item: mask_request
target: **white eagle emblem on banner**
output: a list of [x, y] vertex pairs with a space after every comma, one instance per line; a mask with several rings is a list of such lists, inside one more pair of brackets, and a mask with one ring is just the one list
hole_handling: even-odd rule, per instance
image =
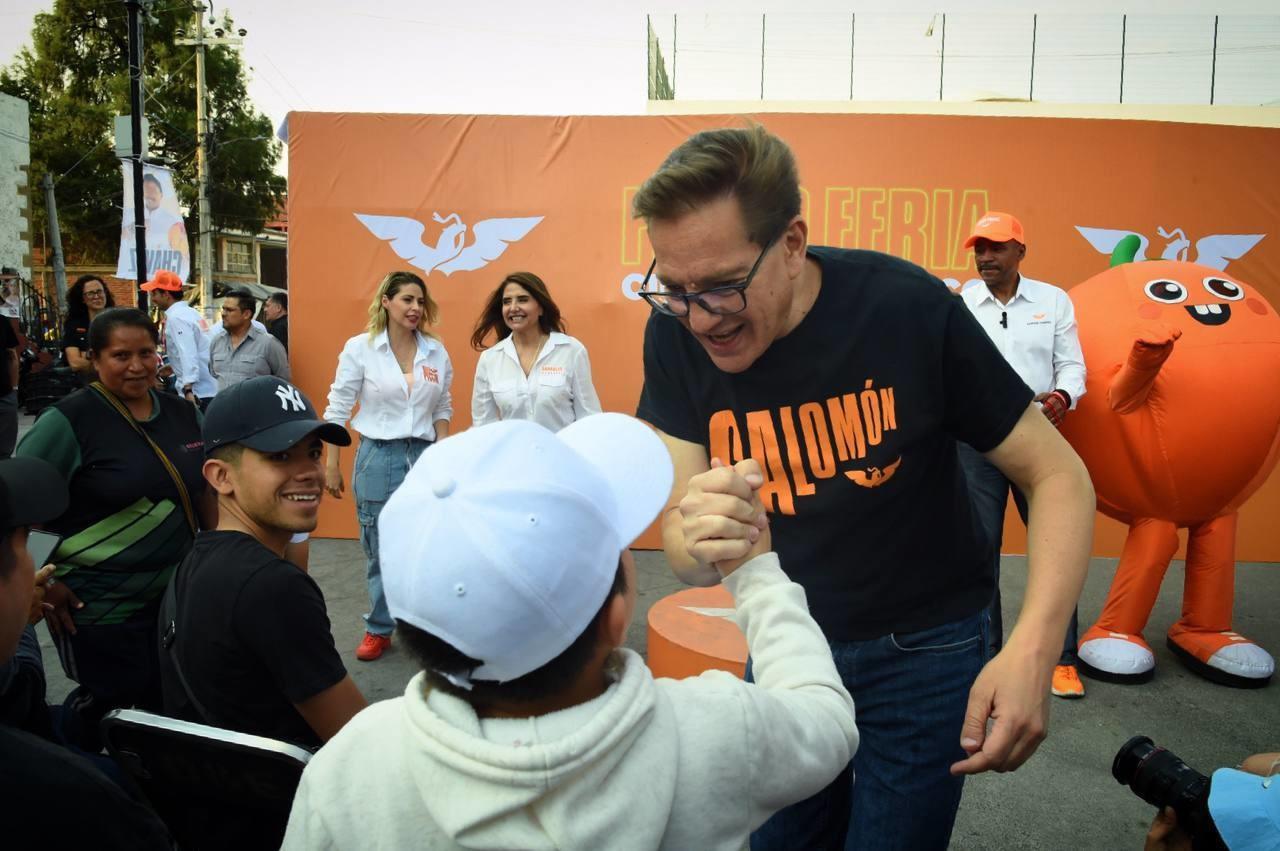
[[520, 240], [542, 221], [543, 216], [514, 218], [493, 218], [480, 221], [470, 227], [473, 238], [468, 245], [466, 238], [468, 227], [455, 212], [443, 218], [437, 211], [432, 219], [443, 226], [434, 246], [423, 241], [425, 224], [413, 218], [355, 213], [356, 218], [376, 237], [389, 243], [391, 248], [398, 256], [425, 273], [439, 271], [447, 276], [453, 272], [479, 269], [501, 256], [510, 243]]
[[1191, 243], [1181, 228], [1168, 229], [1157, 227], [1157, 235], [1166, 242], [1158, 258], [1148, 258], [1146, 253], [1151, 241], [1147, 236], [1136, 231], [1076, 226], [1081, 235], [1099, 252], [1108, 256], [1113, 252], [1120, 240], [1130, 235], [1138, 236], [1141, 244], [1134, 260], [1158, 259], [1194, 262], [1223, 272], [1231, 260], [1240, 259], [1264, 238], [1266, 234], [1217, 234], [1204, 237], [1195, 242], [1196, 255], [1194, 259], [1188, 257]]

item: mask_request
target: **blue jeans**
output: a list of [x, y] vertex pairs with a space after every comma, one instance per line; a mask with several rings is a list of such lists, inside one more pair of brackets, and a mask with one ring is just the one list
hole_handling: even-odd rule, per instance
[[364, 617], [367, 632], [381, 636], [391, 636], [395, 625], [388, 608], [383, 589], [380, 567], [377, 523], [382, 507], [403, 481], [409, 470], [429, 445], [429, 441], [410, 438], [386, 440], [361, 438], [355, 459], [353, 481], [361, 542], [367, 561], [367, 585], [372, 609]]
[[812, 797], [779, 811], [751, 835], [751, 850], [812, 849], [871, 851], [941, 851], [947, 847], [961, 796], [964, 777], [949, 774], [951, 764], [967, 757], [959, 744], [970, 688], [986, 661], [988, 616], [985, 610], [955, 622], [913, 633], [897, 633], [862, 641], [830, 642], [837, 671], [854, 699], [860, 743], [852, 762], [830, 786]]
[[[1027, 502], [1023, 493], [1006, 478], [1003, 473], [967, 444], [957, 443], [959, 459], [967, 481], [972, 513], [980, 541], [989, 546], [995, 581], [995, 591], [990, 610], [991, 630], [991, 655], [1000, 651], [1003, 641], [1002, 606], [999, 582], [1003, 526], [1008, 497], [1011, 491], [1022, 522], [1026, 526], [1028, 514]], [[1063, 665], [1078, 665], [1077, 649], [1078, 639], [1078, 610], [1073, 612], [1065, 637], [1059, 662]]]

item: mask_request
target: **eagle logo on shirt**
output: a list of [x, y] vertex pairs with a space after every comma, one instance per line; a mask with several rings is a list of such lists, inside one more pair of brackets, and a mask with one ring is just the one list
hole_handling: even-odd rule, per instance
[[900, 455], [895, 461], [883, 468], [873, 466], [862, 470], [845, 471], [845, 475], [857, 485], [867, 488], [876, 488], [888, 482], [894, 475], [901, 464]]
[[[375, 236], [388, 243], [396, 255], [427, 274], [437, 270], [447, 276], [454, 272], [480, 269], [503, 254], [509, 244], [520, 240], [542, 221], [544, 217], [494, 218], [478, 221], [469, 227], [455, 212], [443, 217], [436, 211], [431, 218], [442, 226], [433, 246], [422, 240], [427, 225], [413, 218], [355, 213], [355, 217]], [[469, 228], [472, 234], [471, 242], [467, 243], [466, 234]]]

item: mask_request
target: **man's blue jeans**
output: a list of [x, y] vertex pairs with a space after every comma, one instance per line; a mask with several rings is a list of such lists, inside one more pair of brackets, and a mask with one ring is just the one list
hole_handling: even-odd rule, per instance
[[959, 745], [970, 688], [987, 659], [988, 615], [985, 610], [955, 622], [915, 633], [898, 633], [863, 641], [830, 642], [833, 660], [854, 701], [861, 743], [850, 766], [827, 789], [774, 815], [751, 836], [751, 850], [818, 849], [862, 851], [941, 851], [947, 847], [961, 796], [964, 778], [951, 776], [949, 766], [967, 756]]
[[[993, 565], [995, 590], [990, 612], [991, 630], [991, 656], [1002, 648], [1003, 632], [1000, 585], [1000, 560], [1005, 512], [1009, 493], [1013, 494], [1014, 502], [1025, 527], [1028, 515], [1027, 501], [1023, 493], [1006, 478], [1003, 473], [978, 452], [965, 444], [957, 443], [959, 459], [967, 481], [972, 513], [980, 541], [989, 546]], [[1064, 640], [1059, 665], [1078, 665], [1077, 647], [1078, 641], [1078, 611], [1073, 611]]]
[[367, 561], [367, 584], [372, 610], [364, 616], [367, 631], [375, 635], [390, 636], [396, 626], [386, 603], [380, 569], [377, 521], [383, 506], [403, 481], [409, 470], [431, 442], [413, 438], [386, 440], [361, 438], [355, 459], [353, 480], [361, 542]]

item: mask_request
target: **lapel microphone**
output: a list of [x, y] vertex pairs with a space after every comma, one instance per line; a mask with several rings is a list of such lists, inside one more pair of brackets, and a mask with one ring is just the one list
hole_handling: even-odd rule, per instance
[[1007, 311], [1002, 311], [1002, 316], [1000, 322], [1002, 328], [1007, 329], [1008, 327]]

